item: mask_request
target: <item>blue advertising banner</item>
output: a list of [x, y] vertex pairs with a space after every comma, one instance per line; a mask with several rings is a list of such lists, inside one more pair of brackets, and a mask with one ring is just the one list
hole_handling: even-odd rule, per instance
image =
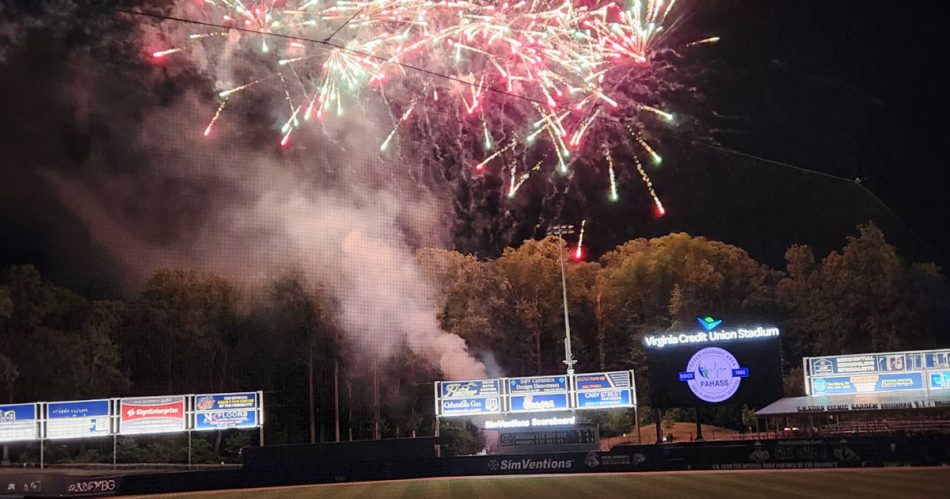
[[258, 408], [257, 393], [253, 392], [245, 392], [243, 393], [207, 394], [202, 394], [196, 395], [194, 400], [195, 410], [199, 412], [203, 411], [224, 410], [243, 409]]
[[932, 371], [928, 373], [929, 377], [929, 388], [932, 390], [941, 390], [950, 389], [950, 371]]
[[811, 375], [842, 374], [856, 374], [911, 371], [923, 369], [924, 361], [921, 353], [915, 352], [913, 353], [890, 353], [853, 355], [811, 358], [809, 360]]
[[576, 394], [577, 409], [594, 408], [602, 409], [609, 408], [633, 407], [630, 389], [615, 389], [613, 390], [605, 390], [580, 392]]
[[547, 376], [512, 378], [508, 381], [510, 394], [541, 393], [567, 392], [568, 388], [567, 375], [560, 375], [558, 376]]
[[501, 397], [483, 397], [479, 398], [449, 399], [441, 399], [440, 406], [441, 409], [440, 416], [446, 416], [482, 415], [493, 414], [498, 414], [502, 412]]
[[575, 375], [575, 387], [578, 391], [617, 388], [627, 388], [631, 387], [631, 376], [629, 371], [620, 371], [616, 372], [594, 373]]
[[502, 383], [500, 379], [494, 379], [490, 380], [450, 381], [441, 382], [440, 387], [440, 392], [441, 398], [447, 399], [452, 398], [474, 398], [500, 395]]
[[812, 394], [818, 395], [863, 393], [917, 390], [924, 388], [923, 373], [897, 373], [867, 374], [850, 376], [820, 377], [812, 378]]
[[512, 395], [510, 398], [510, 412], [538, 412], [569, 409], [569, 402], [567, 392], [563, 393], [532, 394], [522, 395]]
[[257, 411], [253, 409], [235, 409], [231, 410], [224, 410], [195, 413], [195, 430], [199, 431], [208, 430], [236, 429], [247, 428], [254, 428], [258, 427]]
[[38, 438], [37, 411], [37, 405], [32, 404], [25, 404], [0, 405], [0, 442], [5, 442], [23, 440], [30, 440]]
[[47, 428], [46, 435], [50, 439], [104, 436], [111, 434], [110, 418], [111, 414], [111, 405], [109, 400], [90, 400], [88, 401], [56, 402], [48, 403], [46, 407]]
[[950, 350], [944, 350], [940, 351], [926, 352], [926, 367], [929, 369], [943, 369], [950, 368]]

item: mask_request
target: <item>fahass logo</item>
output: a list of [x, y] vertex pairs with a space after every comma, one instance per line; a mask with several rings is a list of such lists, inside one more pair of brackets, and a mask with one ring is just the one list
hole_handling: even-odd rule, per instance
[[708, 332], [711, 331], [717, 327], [722, 324], [723, 321], [714, 319], [712, 316], [708, 316], [704, 317], [698, 317], [696, 318], [698, 322], [704, 330]]
[[700, 399], [707, 402], [716, 403], [724, 401], [734, 395], [738, 389], [742, 378], [750, 376], [748, 368], [742, 368], [735, 357], [729, 351], [716, 347], [708, 347], [698, 351], [690, 358], [685, 372], [679, 372], [679, 379], [686, 382], [693, 393]]

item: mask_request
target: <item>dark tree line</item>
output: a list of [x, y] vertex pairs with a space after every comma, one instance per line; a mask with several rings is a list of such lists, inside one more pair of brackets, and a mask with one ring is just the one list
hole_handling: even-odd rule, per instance
[[[432, 382], [443, 375], [404, 344], [385, 359], [369, 359], [356, 350], [336, 320], [337, 304], [317, 285], [292, 272], [260, 284], [239, 284], [219, 275], [183, 270], [159, 270], [139, 293], [124, 300], [91, 300], [43, 280], [36, 268], [23, 264], [0, 270], [0, 402], [14, 402], [263, 389], [267, 411], [267, 442], [281, 443], [400, 437], [433, 433]], [[949, 307], [946, 281], [936, 265], [904, 263], [874, 225], [861, 225], [840, 250], [818, 259], [807, 245], [792, 246], [786, 253], [786, 269], [772, 269], [754, 260], [742, 248], [681, 233], [625, 242], [596, 262], [568, 262], [566, 269], [573, 348], [580, 371], [636, 369], [642, 395], [648, 382], [641, 342], [642, 335], [691, 327], [697, 315], [708, 313], [732, 322], [776, 323], [781, 329], [788, 390], [799, 390], [801, 356], [946, 346], [947, 333], [941, 321]], [[443, 301], [439, 318], [442, 329], [465, 339], [472, 353], [487, 363], [491, 375], [529, 375], [562, 372], [564, 327], [557, 239], [528, 240], [491, 261], [451, 251], [427, 248], [417, 252], [417, 261]], [[208, 459], [216, 459], [248, 437], [218, 437], [209, 442]]]

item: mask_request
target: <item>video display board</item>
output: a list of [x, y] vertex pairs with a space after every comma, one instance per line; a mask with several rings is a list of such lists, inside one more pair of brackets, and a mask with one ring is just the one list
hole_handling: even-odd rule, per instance
[[678, 333], [668, 333], [646, 336], [644, 342], [649, 371], [650, 396], [652, 404], [657, 407], [686, 407], [699, 405], [744, 404], [755, 407], [773, 402], [784, 394], [781, 362], [780, 331], [773, 327], [720, 328]]
[[28, 404], [20, 404], [0, 405], [0, 442], [8, 442], [24, 440], [32, 440], [38, 438], [39, 424], [38, 426], [39, 414], [37, 404], [32, 403]]
[[950, 349], [939, 350], [900, 352], [889, 352], [803, 358], [806, 391], [811, 395], [828, 395], [917, 391], [931, 391], [950, 390]]
[[61, 402], [53, 402], [46, 404], [46, 438], [53, 439], [80, 438], [87, 437], [106, 436], [111, 434], [111, 401], [106, 399], [96, 400]]

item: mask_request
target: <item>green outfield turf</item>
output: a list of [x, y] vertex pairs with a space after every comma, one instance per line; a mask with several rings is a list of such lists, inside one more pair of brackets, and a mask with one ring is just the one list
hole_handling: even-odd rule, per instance
[[693, 472], [571, 475], [567, 476], [519, 476], [430, 479], [289, 487], [247, 490], [202, 492], [145, 497], [191, 498], [341, 498], [345, 499], [382, 498], [489, 498], [532, 499], [642, 497], [681, 497], [689, 499], [755, 497], [772, 499], [782, 497], [801, 497], [922, 498], [950, 498], [950, 468], [932, 469], [889, 469], [797, 471]]

